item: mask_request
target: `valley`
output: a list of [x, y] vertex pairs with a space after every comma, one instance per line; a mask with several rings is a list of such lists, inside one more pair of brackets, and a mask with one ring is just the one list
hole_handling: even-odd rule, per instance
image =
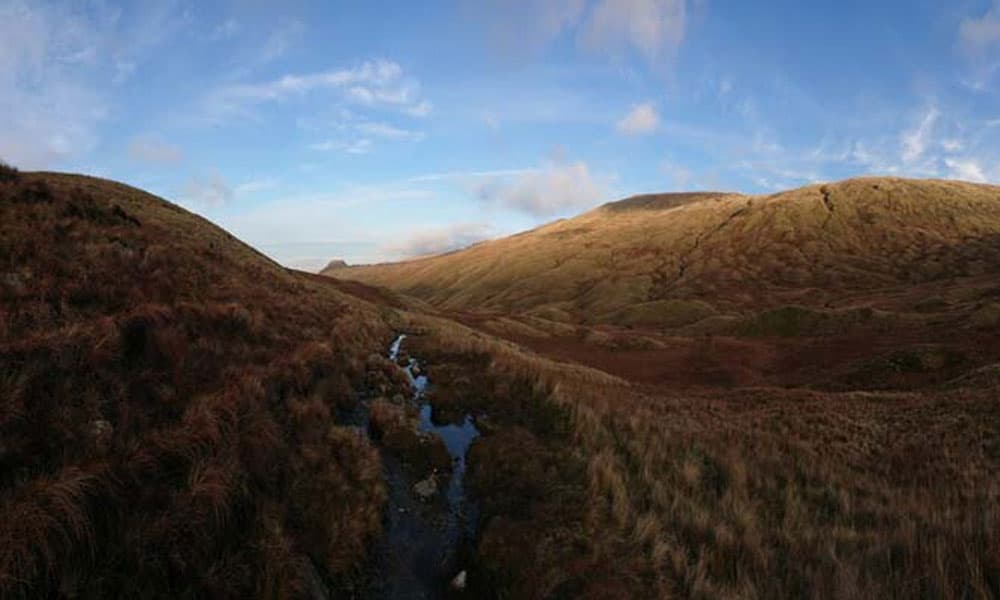
[[86, 176], [11, 171], [0, 191], [0, 597], [379, 597], [614, 598], [627, 597], [989, 597], [1000, 590], [998, 519], [1000, 458], [1000, 188], [952, 182], [867, 178], [764, 196], [709, 194], [644, 196], [616, 203], [515, 236], [399, 263], [331, 268], [321, 276], [282, 267], [202, 218], [136, 188]]

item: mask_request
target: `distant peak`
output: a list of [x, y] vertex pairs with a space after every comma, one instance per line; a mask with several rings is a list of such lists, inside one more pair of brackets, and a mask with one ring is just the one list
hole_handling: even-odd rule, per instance
[[329, 262], [322, 270], [322, 272], [345, 268], [349, 267], [348, 263], [341, 259], [334, 259]]
[[622, 212], [652, 210], [665, 210], [700, 201], [722, 197], [728, 194], [720, 192], [690, 192], [688, 193], [666, 193], [637, 195], [603, 205], [600, 209], [611, 212]]

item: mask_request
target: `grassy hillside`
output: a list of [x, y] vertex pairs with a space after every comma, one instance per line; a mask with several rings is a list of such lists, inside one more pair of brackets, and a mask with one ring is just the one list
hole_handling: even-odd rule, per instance
[[[0, 171], [0, 597], [302, 598], [371, 596], [365, 580], [393, 578], [393, 570], [372, 571], [373, 556], [393, 521], [389, 464], [434, 447], [413, 428], [419, 420], [406, 379], [384, 352], [396, 333], [407, 331], [407, 348], [433, 382], [427, 397], [435, 422], [456, 422], [471, 414], [480, 433], [468, 455], [467, 486], [478, 507], [474, 538], [460, 551], [470, 596], [486, 598], [987, 597], [999, 595], [1000, 417], [998, 410], [998, 280], [994, 271], [957, 261], [969, 276], [885, 288], [862, 277], [816, 290], [769, 282], [760, 296], [777, 302], [757, 308], [699, 293], [692, 278], [688, 294], [609, 306], [604, 314], [562, 300], [527, 307], [532, 314], [441, 310], [386, 289], [283, 269], [213, 225], [161, 199], [124, 185], [81, 176]], [[693, 211], [716, 223], [745, 197], [650, 197], [585, 214], [595, 225], [620, 221], [621, 230]], [[991, 222], [992, 200], [982, 200], [981, 214], [955, 219], [966, 237], [954, 257], [988, 254]], [[537, 238], [558, 249], [556, 229], [572, 240], [577, 219], [502, 242]], [[374, 437], [343, 418], [368, 403], [373, 407]], [[647, 326], [646, 310], [671, 313], [670, 325]], [[833, 307], [809, 299], [827, 289], [837, 299]], [[627, 325], [583, 323], [607, 313]], [[948, 229], [928, 214], [923, 230]], [[518, 294], [495, 281], [498, 298]], [[702, 333], [708, 326], [730, 328], [727, 335]], [[419, 567], [436, 578], [435, 560]]]
[[350, 403], [366, 372], [365, 360], [392, 334], [375, 307], [325, 282], [289, 273], [222, 230], [176, 206], [128, 186], [89, 177], [40, 173], [18, 174], [8, 169], [0, 187], [0, 596], [177, 597], [283, 597], [304, 593], [320, 573], [345, 574], [357, 565], [380, 528], [384, 488], [377, 452], [358, 431], [336, 426], [330, 414], [338, 403]]
[[[770, 196], [707, 194], [644, 196], [613, 203], [572, 219], [560, 221], [520, 235], [480, 244], [456, 253], [393, 264], [328, 269], [326, 273], [341, 279], [354, 279], [404, 292], [446, 309], [528, 314], [565, 322], [677, 327], [722, 314], [741, 316], [760, 310], [793, 305], [816, 309], [851, 305], [859, 295], [893, 288], [908, 289], [915, 285], [1000, 272], [1000, 188], [956, 182], [866, 178], [804, 188]], [[913, 306], [917, 299], [886, 297], [884, 307]]]

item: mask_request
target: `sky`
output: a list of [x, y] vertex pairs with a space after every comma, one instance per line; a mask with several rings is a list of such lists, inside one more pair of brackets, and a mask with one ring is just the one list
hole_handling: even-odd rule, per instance
[[772, 0], [499, 0], [322, 2], [249, 0], [112, 2], [105, 0], [0, 0], [0, 158], [21, 168], [78, 172], [119, 180], [155, 193], [202, 215], [286, 265], [316, 270], [335, 257], [363, 264], [444, 251], [537, 226], [635, 193], [704, 190], [762, 193], [866, 174], [951, 178], [1000, 183], [1000, 0]]

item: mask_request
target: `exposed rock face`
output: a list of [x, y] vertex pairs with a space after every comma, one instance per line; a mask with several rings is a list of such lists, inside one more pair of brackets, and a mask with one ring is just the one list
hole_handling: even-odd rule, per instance
[[323, 273], [339, 269], [347, 268], [349, 266], [344, 260], [340, 259], [334, 259], [329, 262], [321, 271]]

